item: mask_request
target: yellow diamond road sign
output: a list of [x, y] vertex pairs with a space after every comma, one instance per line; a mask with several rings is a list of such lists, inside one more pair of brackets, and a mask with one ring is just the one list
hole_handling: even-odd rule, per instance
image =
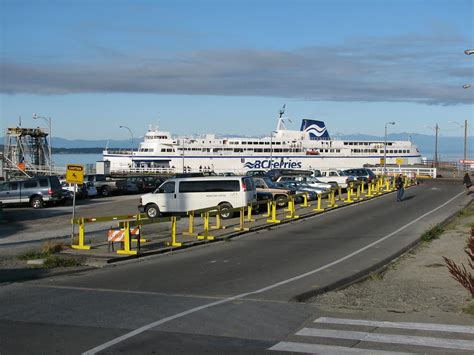
[[69, 183], [78, 184], [82, 184], [84, 179], [84, 167], [81, 165], [68, 164], [67, 166], [66, 175], [66, 181]]
[[396, 160], [396, 164], [398, 165], [402, 165], [403, 163], [403, 159], [399, 157], [397, 157]]

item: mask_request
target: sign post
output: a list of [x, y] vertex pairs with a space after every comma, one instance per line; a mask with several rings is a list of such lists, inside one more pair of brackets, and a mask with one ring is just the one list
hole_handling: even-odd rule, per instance
[[[83, 185], [84, 175], [84, 169], [83, 165], [69, 164], [68, 163], [66, 173], [66, 182], [73, 184], [73, 199], [72, 220], [76, 219], [75, 218], [75, 207], [77, 184]], [[72, 245], [75, 232], [75, 225], [76, 224], [72, 223], [71, 243]]]

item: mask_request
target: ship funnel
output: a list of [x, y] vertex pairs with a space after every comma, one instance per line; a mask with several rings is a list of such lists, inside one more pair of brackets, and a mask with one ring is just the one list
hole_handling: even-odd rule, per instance
[[313, 120], [307, 119], [303, 119], [300, 131], [308, 132], [311, 140], [328, 140], [331, 138], [330, 137], [324, 122], [322, 121]]

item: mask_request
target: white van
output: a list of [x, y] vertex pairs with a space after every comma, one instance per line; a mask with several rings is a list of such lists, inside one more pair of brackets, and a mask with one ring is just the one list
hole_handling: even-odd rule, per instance
[[206, 177], [176, 178], [167, 180], [162, 184], [153, 192], [141, 196], [141, 200], [138, 211], [147, 213], [148, 217], [152, 218], [164, 214], [185, 214], [189, 211], [212, 207], [219, 206], [222, 218], [231, 218], [233, 214], [228, 210], [234, 208], [238, 208], [247, 206], [247, 204], [255, 201], [257, 195], [255, 187], [251, 178], [244, 176], [223, 177], [219, 176]]

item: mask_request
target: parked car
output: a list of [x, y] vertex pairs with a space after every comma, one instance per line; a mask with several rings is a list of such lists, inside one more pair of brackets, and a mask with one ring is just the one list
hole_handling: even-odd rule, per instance
[[348, 169], [343, 171], [348, 174], [348, 175], [355, 176], [358, 180], [366, 182], [371, 182], [374, 178], [375, 180], [376, 176], [375, 173], [371, 170], [367, 168], [359, 168], [355, 169]]
[[[278, 182], [274, 184], [278, 187], [288, 189], [294, 192], [294, 194], [300, 194], [307, 193], [308, 198], [309, 200], [313, 200], [317, 199], [319, 193], [323, 194], [322, 193], [322, 191], [318, 190], [312, 189], [306, 186], [303, 186], [294, 181], [287, 181], [283, 182]], [[297, 203], [301, 202], [305, 199], [299, 195], [296, 200]]]
[[270, 169], [266, 174], [266, 176], [270, 178], [272, 181], [276, 181], [279, 177], [284, 175], [289, 176], [289, 175], [304, 176], [311, 176], [313, 172], [310, 170], [287, 169], [286, 169]]
[[142, 176], [134, 176], [123, 179], [116, 182], [116, 186], [119, 192], [124, 193], [141, 193], [154, 191], [157, 187], [163, 183], [165, 179], [160, 177], [153, 176], [147, 175]]
[[252, 177], [256, 188], [256, 192], [264, 192], [271, 193], [278, 207], [282, 207], [287, 205], [287, 202], [289, 195], [294, 194], [294, 191], [280, 187], [276, 186], [273, 181], [269, 178], [265, 176], [266, 177]]
[[88, 175], [84, 176], [84, 182], [92, 182], [96, 188], [99, 194], [105, 197], [110, 195], [117, 190], [116, 183], [117, 182], [106, 177], [106, 175], [100, 174], [90, 174], [92, 175]]
[[[62, 180], [61, 185], [62, 189], [69, 192], [70, 197], [74, 193], [75, 193], [77, 198], [87, 198], [94, 197], [98, 195], [98, 191], [97, 190], [92, 182], [86, 182], [82, 184], [72, 184]], [[64, 194], [67, 196], [68, 194]]]
[[325, 182], [333, 184], [333, 183], [337, 183], [341, 188], [346, 189], [349, 182], [356, 182], [357, 178], [348, 174], [341, 170], [336, 169], [320, 170], [317, 169], [313, 171], [313, 177], [315, 177], [319, 180]]
[[299, 182], [303, 182], [311, 186], [312, 187], [321, 188], [319, 189], [329, 190], [333, 188], [337, 188], [338, 187], [337, 183], [328, 183], [322, 182], [316, 178], [309, 176], [280, 176], [277, 180], [277, 182], [294, 181]]
[[265, 176], [267, 172], [266, 170], [250, 170], [246, 172], [246, 175], [249, 176]]
[[153, 218], [165, 213], [180, 214], [185, 214], [189, 211], [218, 206], [220, 207], [220, 214], [222, 218], [231, 218], [233, 214], [230, 209], [243, 207], [256, 200], [257, 194], [254, 183], [250, 177], [222, 177], [214, 176], [212, 177], [176, 178], [167, 180], [157, 189], [152, 193], [142, 195], [140, 200], [139, 211], [147, 213], [148, 217]]
[[0, 182], [0, 201], [3, 205], [18, 204], [22, 204], [29, 203], [34, 209], [42, 208], [44, 205], [49, 204], [57, 203], [63, 200], [64, 198], [59, 180], [57, 176], [41, 176], [25, 180], [15, 181], [4, 181]]

